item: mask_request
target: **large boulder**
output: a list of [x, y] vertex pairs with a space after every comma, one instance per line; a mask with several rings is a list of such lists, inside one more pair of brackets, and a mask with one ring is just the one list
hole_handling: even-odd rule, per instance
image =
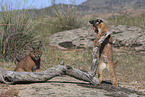
[[[94, 33], [93, 29], [90, 27], [86, 28], [82, 28], [70, 30], [57, 33], [54, 34], [50, 36], [50, 45], [59, 47], [64, 49], [67, 48], [78, 48], [93, 47], [93, 42], [96, 37], [96, 33]], [[134, 48], [136, 50], [145, 50], [145, 30], [142, 29], [137, 27], [131, 27], [124, 25], [112, 25], [111, 27], [110, 25], [110, 30], [112, 33], [113, 39], [113, 43], [114, 47], [119, 47], [123, 46], [131, 48]]]
[[50, 45], [55, 46], [57, 46], [63, 48], [80, 48], [89, 47], [93, 47], [93, 40], [95, 39], [95, 35], [96, 35], [91, 29], [89, 30], [85, 28], [81, 28], [79, 29], [75, 29], [61, 32], [53, 34], [54, 35], [51, 35], [49, 39], [50, 39]]
[[125, 47], [134, 48], [134, 49], [139, 51], [140, 50], [145, 50], [145, 30], [142, 29], [137, 27], [130, 27], [125, 25], [121, 25], [115, 26], [113, 24], [110, 28], [110, 30], [112, 33], [113, 39], [113, 43], [115, 47], [119, 47], [123, 46]]

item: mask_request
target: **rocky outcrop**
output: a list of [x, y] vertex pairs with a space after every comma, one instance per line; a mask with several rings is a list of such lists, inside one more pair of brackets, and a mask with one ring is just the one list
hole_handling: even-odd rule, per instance
[[[96, 33], [94, 33], [93, 29], [90, 27], [86, 28], [83, 28], [70, 30], [61, 32], [51, 35], [49, 39], [50, 39], [50, 45], [55, 46], [57, 46], [64, 49], [67, 48], [78, 48], [93, 47], [93, 41], [96, 37]], [[134, 48], [134, 49], [139, 51], [140, 50], [145, 50], [145, 30], [142, 29], [137, 27], [131, 27], [124, 25], [112, 25], [111, 27], [110, 25], [110, 30], [112, 33], [113, 39], [113, 43], [114, 47], [122, 47]]]
[[89, 30], [85, 28], [79, 28], [81, 29], [77, 29], [65, 31], [54, 34], [51, 36], [50, 37], [50, 45], [57, 46], [63, 48], [82, 48], [87, 46], [88, 47], [93, 47], [93, 41], [95, 38], [95, 33], [91, 30]]
[[97, 85], [99, 86], [94, 86], [88, 83], [86, 83], [82, 81], [75, 79], [71, 77], [62, 76], [60, 77], [56, 77], [53, 79], [52, 79], [46, 83], [37, 83], [28, 85], [19, 91], [18, 96], [23, 97], [76, 97], [74, 96], [81, 97], [109, 97], [107, 96], [116, 97], [144, 97], [145, 95], [144, 93], [129, 89], [120, 87], [115, 87], [111, 85], [107, 84]]
[[131, 27], [123, 25], [113, 26], [115, 25], [111, 26], [110, 30], [111, 30], [113, 37], [113, 43], [115, 47], [119, 47], [123, 46], [131, 48], [133, 48], [138, 51], [141, 50], [145, 50], [145, 30], [142, 29], [137, 27]]

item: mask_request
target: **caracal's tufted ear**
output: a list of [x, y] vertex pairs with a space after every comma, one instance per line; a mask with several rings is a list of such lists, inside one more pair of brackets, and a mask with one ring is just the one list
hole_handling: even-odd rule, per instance
[[38, 49], [41, 50], [42, 50], [42, 46], [43, 46], [41, 41], [39, 41], [39, 44]]
[[92, 20], [88, 22], [91, 24], [95, 24], [93, 23], [96, 21]]
[[30, 42], [30, 51], [33, 51], [34, 49], [32, 46], [32, 42]]
[[103, 22], [101, 19], [96, 19], [96, 24], [99, 24]]

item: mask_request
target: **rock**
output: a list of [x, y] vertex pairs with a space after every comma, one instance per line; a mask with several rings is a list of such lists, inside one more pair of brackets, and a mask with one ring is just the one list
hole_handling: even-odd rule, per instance
[[106, 84], [98, 86], [94, 86], [86, 82], [81, 81], [73, 78], [72, 77], [64, 76], [59, 76], [61, 77], [56, 77], [45, 83], [40, 83], [30, 84], [28, 85], [24, 88], [19, 91], [18, 96], [21, 97], [77, 97], [109, 97], [107, 96], [116, 97], [141, 97], [145, 96], [144, 91], [143, 93], [138, 91], [133, 90], [121, 87], [115, 87], [111, 85]]
[[120, 25], [116, 26], [112, 25], [110, 29], [110, 30], [112, 33], [113, 39], [113, 43], [115, 47], [119, 47], [123, 46], [127, 47], [132, 48], [132, 47], [136, 49], [135, 50], [139, 51], [140, 50], [145, 50], [145, 39], [144, 41], [145, 37], [145, 30], [142, 29], [137, 27], [131, 27], [124, 25]]
[[138, 36], [137, 42], [141, 44], [141, 46], [134, 48], [139, 51], [140, 50], [145, 50], [145, 32], [144, 30], [144, 34], [142, 34], [139, 38]]
[[[57, 46], [64, 49], [67, 48], [73, 48], [77, 49], [78, 48], [93, 47], [93, 42], [96, 37], [96, 32], [95, 34], [91, 26], [87, 28], [82, 28], [70, 30], [57, 33], [54, 34], [50, 36], [50, 45], [55, 46]], [[112, 33], [113, 39], [113, 43], [114, 47], [119, 47], [123, 46], [131, 48], [135, 48], [134, 49], [139, 51], [141, 50], [145, 50], [145, 30], [142, 29], [138, 27], [131, 27], [124, 25], [111, 25], [110, 30]]]
[[87, 46], [88, 47], [93, 47], [93, 40], [95, 39], [94, 35], [95, 37], [95, 34], [92, 30], [88, 31], [90, 30], [83, 28], [79, 28], [81, 29], [75, 29], [61, 32], [54, 34], [51, 36], [50, 36], [49, 40], [50, 38], [50, 45], [55, 46], [57, 46], [63, 48], [83, 48]]

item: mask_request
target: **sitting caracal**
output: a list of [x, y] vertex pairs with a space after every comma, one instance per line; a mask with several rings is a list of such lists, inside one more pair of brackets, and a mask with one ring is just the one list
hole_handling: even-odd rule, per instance
[[33, 72], [34, 71], [39, 72], [40, 70], [39, 71], [40, 67], [40, 63], [41, 59], [40, 58], [42, 55], [42, 50], [41, 52], [42, 44], [40, 40], [40, 43], [38, 47], [37, 48], [33, 48], [32, 46], [32, 42], [31, 45], [30, 50], [31, 50], [29, 54], [20, 60], [14, 71], [25, 72]]

